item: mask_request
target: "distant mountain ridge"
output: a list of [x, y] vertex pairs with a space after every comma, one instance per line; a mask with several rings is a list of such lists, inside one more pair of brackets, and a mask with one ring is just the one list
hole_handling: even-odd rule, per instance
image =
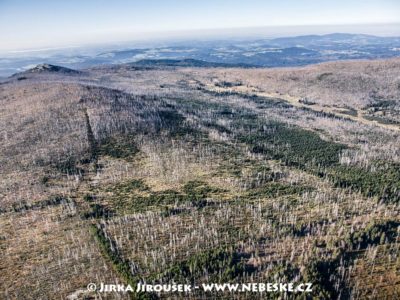
[[286, 47], [295, 46], [301, 44], [304, 46], [318, 46], [316, 47], [324, 46], [324, 43], [347, 44], [363, 43], [372, 44], [381, 44], [383, 45], [395, 41], [400, 42], [400, 38], [396, 37], [380, 37], [372, 35], [362, 34], [336, 33], [330, 33], [332, 34], [318, 35], [307, 35], [288, 37], [283, 37], [277, 38], [270, 40], [271, 45], [277, 45]]
[[[191, 67], [214, 68], [218, 67], [227, 68], [235, 68], [239, 67], [244, 68], [255, 68], [258, 66], [254, 66], [245, 64], [234, 64], [218, 63], [199, 60], [193, 59], [183, 59], [179, 60], [173, 59], [144, 59], [136, 62], [123, 64], [102, 66], [101, 68], [104, 69], [117, 67], [117, 68], [126, 66], [142, 68], [154, 68], [177, 67]], [[52, 74], [57, 74], [69, 75], [82, 74], [82, 71], [72, 69], [61, 66], [49, 64], [40, 64], [36, 66], [25, 71], [16, 73], [11, 76], [11, 78], [15, 77], [19, 80], [27, 79], [24, 75], [45, 73]]]
[[164, 67], [237, 67], [252, 68], [257, 66], [246, 64], [238, 63], [236, 64], [212, 62], [202, 60], [194, 59], [145, 59], [129, 64], [135, 66], [142, 66], [151, 67], [155, 66]]
[[117, 65], [130, 63], [139, 67], [171, 67], [176, 66], [209, 67], [280, 67], [301, 66], [330, 61], [362, 59], [376, 59], [396, 57], [400, 57], [400, 37], [384, 37], [362, 34], [333, 33], [324, 35], [309, 35], [273, 38], [235, 39], [194, 41], [172, 41], [166, 44], [141, 47], [126, 47], [117, 46], [104, 48], [100, 47], [88, 50], [82, 47], [82, 53], [75, 53], [61, 52], [57, 53], [35, 52], [28, 55], [11, 57], [0, 59], [0, 76], [7, 76], [29, 68], [33, 65], [42, 64], [42, 68], [35, 68], [28, 72], [57, 72], [74, 73], [65, 69], [54, 69], [51, 65], [61, 65], [66, 68], [77, 69], [82, 69], [106, 65]]

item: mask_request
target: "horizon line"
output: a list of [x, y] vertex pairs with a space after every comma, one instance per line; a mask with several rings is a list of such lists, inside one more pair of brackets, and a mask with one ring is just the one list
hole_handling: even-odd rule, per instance
[[[171, 41], [169, 42], [200, 40], [200, 41], [215, 40], [222, 40], [240, 38], [248, 39], [259, 37], [263, 34], [265, 39], [272, 39], [282, 37], [292, 37], [313, 35], [322, 36], [332, 34], [355, 34], [383, 37], [400, 37], [400, 21], [395, 23], [354, 23], [332, 24], [282, 25], [252, 26], [231, 27], [203, 28], [175, 30], [149, 31], [143, 31], [135, 33], [136, 37], [127, 38], [119, 40], [107, 40], [85, 43], [71, 43], [63, 45], [44, 45], [40, 47], [27, 47], [4, 49], [0, 49], [0, 53], [15, 54], [21, 53], [54, 51], [58, 50], [76, 48], [87, 48], [99, 46], [108, 46], [131, 43], [153, 43]], [[274, 29], [274, 28], [289, 29], [323, 28], [346, 27], [346, 26], [353, 27], [367, 26], [371, 27], [394, 26], [399, 26], [399, 28], [395, 30], [396, 34], [372, 33], [368, 33], [356, 31], [335, 31], [315, 33], [274, 33], [264, 34], [260, 32], [242, 32], [244, 31]], [[191, 37], [186, 35], [191, 33], [203, 34], [200, 36]], [[234, 30], [243, 31], [240, 33], [236, 32], [229, 35], [228, 32]], [[165, 36], [165, 34], [172, 34], [172, 36]], [[145, 35], [152, 35], [149, 37], [142, 37]]]

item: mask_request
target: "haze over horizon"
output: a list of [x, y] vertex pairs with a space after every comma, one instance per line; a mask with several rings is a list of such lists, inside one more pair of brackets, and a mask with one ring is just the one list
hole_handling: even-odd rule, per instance
[[207, 0], [202, 2], [170, 0], [151, 0], [146, 2], [118, 0], [112, 2], [88, 0], [84, 2], [75, 0], [69, 1], [58, 1], [42, 0], [33, 2], [24, 0], [5, 0], [0, 2], [0, 33], [4, 42], [0, 44], [0, 52], [19, 51], [29, 49], [66, 47], [110, 43], [156, 40], [198, 38], [242, 37], [253, 36], [275, 37], [281, 35], [322, 34], [335, 32], [360, 33], [379, 35], [400, 35], [400, 3], [392, 0], [379, 1], [375, 0], [352, 0], [348, 1], [342, 0], [331, 3], [323, 3], [313, 0], [297, 1], [291, 0], [269, 3], [259, 0], [247, 2], [222, 0], [218, 1]]

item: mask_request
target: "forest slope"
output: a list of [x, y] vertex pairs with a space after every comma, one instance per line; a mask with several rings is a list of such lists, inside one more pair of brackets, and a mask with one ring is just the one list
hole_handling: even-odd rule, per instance
[[[338, 62], [291, 69], [264, 69], [171, 67], [143, 68], [126, 65], [89, 69], [82, 72], [25, 72], [0, 83], [0, 163], [1, 167], [0, 204], [0, 269], [3, 276], [0, 286], [0, 298], [21, 299], [85, 298], [96, 296], [85, 289], [88, 283], [187, 282], [313, 282], [313, 296], [325, 299], [364, 299], [369, 295], [378, 298], [397, 298], [400, 293], [399, 233], [400, 167], [399, 97], [400, 91], [400, 59], [374, 61]], [[117, 299], [140, 296], [110, 293], [107, 297]], [[236, 298], [251, 299], [264, 295], [242, 293]], [[197, 290], [191, 297], [196, 299], [206, 296]], [[303, 296], [288, 294], [289, 299]]]

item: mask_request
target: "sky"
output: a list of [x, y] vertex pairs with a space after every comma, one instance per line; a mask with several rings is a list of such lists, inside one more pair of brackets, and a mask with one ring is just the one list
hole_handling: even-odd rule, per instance
[[[268, 34], [278, 33], [289, 34], [283, 28], [306, 28], [318, 29], [322, 25], [328, 25], [331, 31], [342, 31], [357, 30], [385, 35], [395, 34], [390, 26], [382, 27], [382, 24], [400, 24], [400, 0], [243, 0], [99, 0], [0, 0], [0, 51], [10, 50], [73, 46], [101, 43], [129, 41], [150, 39], [213, 35], [239, 32], [249, 34], [252, 28], [269, 28]], [[380, 23], [380, 32], [374, 32], [374, 27]], [[364, 24], [352, 28], [356, 24]]]

